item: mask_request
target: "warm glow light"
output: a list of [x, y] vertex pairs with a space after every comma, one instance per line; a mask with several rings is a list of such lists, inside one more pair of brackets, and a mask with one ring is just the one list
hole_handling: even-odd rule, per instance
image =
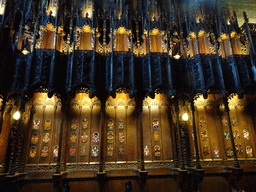
[[54, 18], [56, 15], [56, 10], [52, 10], [51, 16], [52, 15]]
[[27, 51], [25, 47], [22, 52], [24, 55], [30, 54], [29, 53], [28, 49]]
[[20, 113], [21, 112], [17, 111], [13, 114], [13, 118], [16, 120], [19, 120], [20, 118]]
[[4, 13], [4, 7], [0, 7], [0, 15], [3, 15]]
[[179, 59], [180, 59], [181, 56], [178, 54], [177, 53], [174, 57], [173, 55], [174, 59], [178, 60]]
[[188, 114], [186, 113], [184, 113], [182, 117], [182, 118], [184, 121], [188, 121]]

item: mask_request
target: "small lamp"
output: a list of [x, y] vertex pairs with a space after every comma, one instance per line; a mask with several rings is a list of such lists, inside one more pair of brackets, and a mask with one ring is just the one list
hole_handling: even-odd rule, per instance
[[25, 47], [22, 51], [23, 54], [25, 55], [29, 54], [29, 52]]
[[184, 122], [188, 121], [188, 114], [186, 113], [184, 113], [182, 117], [183, 121], [186, 121]]
[[13, 119], [18, 120], [20, 119], [20, 115], [21, 116], [19, 111], [16, 111], [13, 115]]
[[177, 54], [172, 57], [177, 60], [180, 59], [181, 56], [177, 53]]

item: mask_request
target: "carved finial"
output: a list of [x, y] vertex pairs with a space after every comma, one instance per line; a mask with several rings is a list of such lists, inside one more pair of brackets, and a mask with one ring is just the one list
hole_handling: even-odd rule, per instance
[[243, 13], [245, 22], [247, 22], [248, 24], [249, 20], [247, 16], [245, 10]]

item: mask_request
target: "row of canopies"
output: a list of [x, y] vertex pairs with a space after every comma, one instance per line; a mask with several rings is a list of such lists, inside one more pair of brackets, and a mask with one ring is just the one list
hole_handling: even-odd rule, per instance
[[[2, 15], [1, 36], [1, 83], [0, 81], [2, 95], [8, 95], [16, 93], [22, 97], [32, 94], [36, 90], [40, 89], [49, 92], [49, 96], [55, 93], [64, 96], [71, 95], [77, 91], [84, 91], [89, 92], [90, 96], [106, 97], [110, 95], [114, 96], [117, 90], [127, 91], [131, 97], [148, 95], [153, 97], [155, 92], [165, 93], [169, 97], [182, 94], [194, 97], [198, 92], [206, 95], [210, 92], [225, 94], [237, 93], [241, 96], [245, 93], [253, 93], [256, 78], [255, 63], [255, 54], [246, 16], [243, 35], [237, 26], [235, 16], [232, 21], [226, 20], [223, 14], [218, 15], [214, 18], [207, 15], [208, 4], [204, 4], [201, 11], [204, 16], [198, 19], [194, 13], [186, 11], [186, 7], [179, 9], [171, 9], [178, 4], [168, 4], [165, 8], [156, 1], [135, 1], [132, 10], [130, 4], [125, 1], [104, 1], [108, 6], [101, 6], [99, 1], [44, 1], [4, 1], [5, 9]], [[144, 54], [135, 54], [140, 45], [144, 46]], [[135, 10], [139, 10], [139, 6], [146, 6], [146, 10], [140, 13], [135, 14]], [[166, 15], [160, 13], [169, 6], [169, 21]], [[125, 33], [128, 37], [122, 36], [122, 29], [131, 31], [130, 35]], [[83, 29], [82, 34], [77, 34], [78, 29]], [[213, 19], [217, 24], [207, 22]], [[216, 3], [215, 8], [221, 10]], [[112, 33], [116, 28], [117, 34]], [[123, 50], [124, 45], [129, 48]], [[92, 14], [87, 10], [92, 9]], [[150, 20], [151, 14], [155, 15]], [[217, 41], [218, 36], [221, 40]]]

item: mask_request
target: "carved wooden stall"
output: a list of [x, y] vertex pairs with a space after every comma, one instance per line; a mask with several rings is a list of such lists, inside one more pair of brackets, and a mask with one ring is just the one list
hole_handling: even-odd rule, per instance
[[[208, 183], [215, 182], [219, 190], [239, 190], [252, 191], [256, 187], [244, 186], [245, 178], [255, 181], [256, 161], [255, 156], [256, 152], [255, 85], [256, 78], [255, 59], [255, 30], [244, 13], [245, 24], [239, 29], [235, 14], [231, 15], [221, 1], [205, 2], [142, 0], [130, 1], [118, 0], [114, 1], [96, 0], [35, 0], [2, 0], [0, 4], [0, 59], [1, 63], [0, 74], [1, 109], [0, 113], [1, 133], [0, 137], [1, 167], [0, 182], [12, 183], [7, 191], [22, 190], [33, 190], [33, 185], [40, 180], [42, 188], [61, 191], [69, 190], [73, 191], [81, 189], [100, 191], [109, 190], [123, 191], [127, 179], [132, 181], [126, 183], [127, 190], [133, 185], [135, 190], [148, 191], [160, 190], [151, 184], [162, 184], [161, 191], [195, 191], [209, 189]], [[220, 177], [226, 177], [225, 182]]]

